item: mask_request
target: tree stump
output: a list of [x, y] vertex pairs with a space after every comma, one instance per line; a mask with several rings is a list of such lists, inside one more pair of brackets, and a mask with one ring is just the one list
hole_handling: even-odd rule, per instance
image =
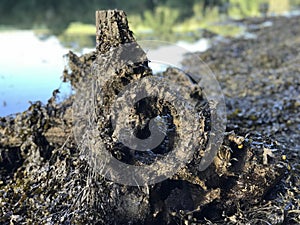
[[[49, 221], [53, 223], [75, 223], [126, 224], [165, 224], [184, 223], [208, 219], [217, 221], [221, 219], [224, 213], [229, 216], [235, 213], [238, 205], [250, 206], [261, 201], [281, 178], [286, 170], [280, 159], [281, 153], [256, 147], [242, 134], [237, 135], [233, 131], [226, 133], [224, 141], [213, 163], [203, 172], [198, 169], [209, 130], [205, 125], [205, 121], [209, 119], [209, 108], [203, 95], [182, 72], [171, 68], [160, 75], [172, 85], [181, 84], [180, 91], [190, 96], [189, 101], [198, 104], [199, 121], [198, 130], [199, 142], [192, 146], [196, 150], [189, 162], [172, 176], [156, 184], [137, 187], [116, 184], [106, 179], [92, 167], [99, 166], [96, 160], [88, 161], [97, 155], [97, 149], [90, 148], [91, 140], [80, 138], [81, 129], [87, 129], [88, 123], [75, 124], [80, 131], [73, 131], [72, 103], [77, 121], [92, 121], [107, 152], [124, 163], [139, 166], [149, 164], [172, 151], [177, 137], [186, 137], [184, 124], [177, 119], [181, 114], [175, 110], [170, 102], [157, 98], [146, 98], [136, 105], [134, 111], [126, 116], [131, 117], [132, 127], [141, 138], [145, 135], [148, 118], [159, 117], [167, 118], [164, 123], [169, 127], [166, 137], [159, 146], [150, 152], [138, 153], [119, 142], [113, 137], [115, 131], [110, 119], [114, 112], [111, 108], [116, 97], [130, 84], [143, 78], [154, 77], [145, 54], [135, 40], [132, 33], [129, 29], [125, 13], [117, 10], [96, 11], [97, 44], [96, 51], [79, 57], [72, 52], [68, 54], [70, 71], [64, 71], [64, 80], [70, 81], [77, 94], [60, 104], [50, 99], [46, 106], [36, 102], [26, 111], [13, 118], [0, 118], [0, 145], [1, 155], [0, 160], [1, 190], [0, 194], [2, 213], [0, 222], [6, 224], [11, 221], [35, 223], [41, 221]], [[86, 94], [86, 90], [92, 87], [97, 91], [92, 95]], [[102, 86], [91, 86], [91, 81]], [[255, 134], [250, 137], [255, 141]], [[92, 114], [91, 107], [95, 107]], [[276, 142], [269, 145], [275, 146]]]

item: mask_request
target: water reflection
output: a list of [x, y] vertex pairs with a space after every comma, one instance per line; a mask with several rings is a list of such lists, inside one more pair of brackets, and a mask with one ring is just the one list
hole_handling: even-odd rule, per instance
[[64, 48], [55, 37], [51, 37], [43, 41], [38, 38], [32, 31], [11, 31], [0, 33], [0, 110], [0, 116], [4, 116], [26, 110], [30, 106], [29, 101], [34, 101], [41, 100], [44, 104], [50, 98], [54, 89], [61, 88], [63, 95], [70, 93], [70, 87], [62, 83], [60, 78], [65, 64], [63, 57], [68, 51], [68, 49]]

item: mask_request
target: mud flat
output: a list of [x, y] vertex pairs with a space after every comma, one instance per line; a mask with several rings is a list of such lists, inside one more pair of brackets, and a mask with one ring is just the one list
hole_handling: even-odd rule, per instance
[[[95, 51], [79, 57], [69, 52], [69, 68], [63, 75], [65, 81], [70, 82], [76, 93], [81, 93], [90, 80], [94, 79], [103, 85], [93, 104], [85, 100], [90, 96], [82, 95], [82, 101], [75, 95], [61, 103], [55, 102], [57, 90], [45, 105], [35, 101], [27, 111], [18, 114], [13, 118], [8, 117], [0, 118], [0, 224], [32, 224], [36, 223], [49, 224], [298, 224], [300, 220], [300, 168], [299, 164], [300, 132], [300, 70], [299, 66], [300, 36], [299, 17], [285, 18], [252, 19], [237, 22], [247, 24], [250, 32], [256, 35], [255, 39], [230, 39], [198, 55], [215, 73], [225, 95], [228, 120], [223, 142], [212, 164], [204, 171], [199, 170], [198, 166], [203, 156], [210, 132], [210, 106], [201, 90], [186, 76], [181, 72], [171, 68], [160, 75], [153, 75], [148, 65], [145, 53], [140, 49], [128, 27], [125, 14], [120, 11], [100, 11], [97, 23], [97, 47]], [[199, 115], [197, 127], [198, 131], [197, 142], [192, 144], [196, 150], [187, 164], [171, 177], [158, 183], [144, 186], [130, 186], [118, 184], [106, 179], [94, 167], [100, 165], [90, 159], [98, 154], [99, 148], [88, 148], [91, 141], [78, 143], [75, 138], [80, 136], [74, 128], [74, 103], [80, 110], [85, 103], [95, 105], [95, 111], [90, 118], [96, 123], [103, 149], [119, 160], [130, 165], [140, 166], [152, 164], [173, 150], [177, 139], [185, 136], [185, 126], [180, 118], [184, 116], [167, 101], [159, 98], [147, 98], [137, 105], [128, 115], [134, 121], [131, 125], [141, 137], [148, 131], [144, 127], [148, 117], [168, 118], [164, 121], [168, 127], [165, 139], [151, 152], [139, 154], [124, 146], [113, 138], [114, 130], [109, 118], [114, 115], [110, 109], [116, 95], [127, 85], [142, 78], [151, 78], [160, 76], [171, 85], [177, 85], [182, 93], [187, 96], [186, 103], [194, 106]], [[119, 57], [124, 49], [119, 46], [132, 43], [138, 49], [137, 60], [134, 64], [126, 64], [119, 70], [110, 70], [107, 66], [111, 60], [116, 60], [114, 65], [120, 63]], [[191, 56], [186, 56], [183, 64], [192, 70], [197, 67]], [[272, 22], [272, 26], [262, 26], [266, 19]], [[83, 123], [75, 126], [84, 129], [87, 125]], [[90, 113], [83, 108], [82, 115]], [[116, 52], [111, 50], [118, 47]]]

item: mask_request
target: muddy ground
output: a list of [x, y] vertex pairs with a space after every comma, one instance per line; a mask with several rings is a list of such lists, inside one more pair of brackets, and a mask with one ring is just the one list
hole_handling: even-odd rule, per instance
[[[299, 163], [300, 139], [300, 17], [279, 18], [250, 19], [236, 22], [248, 26], [248, 31], [256, 35], [256, 39], [227, 39], [203, 53], [199, 53], [200, 57], [214, 72], [224, 92], [227, 110], [227, 120], [226, 131], [223, 143], [214, 161], [206, 171], [199, 171], [197, 167], [202, 154], [200, 149], [193, 156], [193, 160], [172, 177], [157, 184], [143, 187], [134, 187], [116, 184], [105, 179], [92, 168], [85, 154], [74, 139], [72, 108], [75, 95], [61, 103], [55, 102], [58, 91], [54, 91], [47, 104], [33, 103], [29, 109], [13, 117], [0, 118], [0, 224], [7, 224], [300, 224], [300, 167]], [[109, 56], [105, 55], [110, 48], [124, 42], [135, 42], [132, 34], [128, 29], [126, 20], [119, 13], [115, 21], [123, 26], [117, 26], [117, 34], [113, 41], [103, 38], [95, 52], [79, 57], [70, 52], [68, 70], [64, 71], [63, 77], [66, 82], [70, 82], [75, 90], [91, 75], [91, 64], [95, 63], [101, 70], [102, 64]], [[100, 137], [105, 141], [106, 148], [113, 156], [126, 163], [137, 165], [150, 163], [173, 149], [172, 143], [165, 141], [150, 155], [134, 154], [119, 143], [114, 143], [110, 136], [112, 127], [105, 119], [106, 108], [101, 109], [102, 104], [109, 106], [112, 98], [110, 94], [105, 101], [99, 100], [96, 105], [100, 109], [96, 118], [103, 118], [99, 124]], [[200, 142], [196, 146], [201, 149], [206, 144], [209, 131], [209, 110], [201, 90], [197, 89], [185, 75], [173, 69], [169, 69], [159, 76], [178, 84], [190, 96], [190, 100], [196, 103], [202, 122]], [[138, 64], [127, 66], [124, 70], [113, 73], [109, 79], [101, 78], [101, 82], [107, 82], [106, 94], [116, 92], [130, 82], [142, 77], [153, 76], [144, 60]], [[178, 113], [168, 103], [154, 99], [147, 99], [145, 103], [149, 104], [148, 111], [137, 110], [133, 116], [141, 120], [146, 116], [168, 116], [168, 125], [171, 129], [167, 135], [170, 140], [183, 132], [180, 127], [176, 127]], [[196, 67], [195, 62], [187, 55], [183, 63], [191, 68]], [[274, 24], [268, 28], [262, 25], [267, 20]], [[143, 130], [138, 123], [135, 128], [140, 135]], [[157, 111], [154, 106], [164, 109], [161, 115]], [[108, 34], [115, 34], [113, 30], [104, 30]]]

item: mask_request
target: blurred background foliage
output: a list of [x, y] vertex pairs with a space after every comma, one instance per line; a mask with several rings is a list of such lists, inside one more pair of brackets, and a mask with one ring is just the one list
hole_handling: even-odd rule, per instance
[[33, 29], [38, 33], [58, 35], [63, 42], [70, 43], [70, 40], [75, 38], [82, 44], [91, 44], [95, 30], [94, 25], [94, 15], [96, 10], [101, 9], [122, 9], [126, 11], [129, 18], [130, 25], [137, 37], [159, 38], [167, 40], [171, 40], [184, 33], [190, 33], [197, 32], [201, 29], [206, 29], [215, 32], [220, 32], [226, 35], [234, 35], [237, 31], [227, 32], [229, 28], [223, 25], [223, 29], [220, 29], [220, 23], [231, 18], [236, 19], [241, 19], [247, 17], [279, 14], [300, 6], [300, 0], [193, 0], [118, 0], [47, 0], [0, 0], [0, 29]]

